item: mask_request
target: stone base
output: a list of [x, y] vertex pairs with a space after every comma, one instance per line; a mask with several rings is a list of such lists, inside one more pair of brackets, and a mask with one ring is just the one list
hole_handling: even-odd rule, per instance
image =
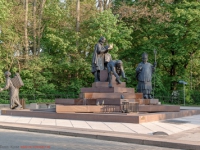
[[180, 110], [180, 106], [172, 105], [139, 105], [139, 112], [179, 112]]
[[[108, 87], [108, 82], [94, 82], [93, 84], [92, 82], [92, 87], [94, 88], [97, 87], [95, 88], [104, 87]], [[123, 82], [120, 84], [116, 84], [118, 83], [114, 82], [112, 84], [113, 87], [121, 87], [126, 88], [126, 84], [127, 83]]]
[[83, 98], [88, 99], [96, 99], [103, 98], [107, 99], [108, 98], [112, 99], [113, 97], [113, 99], [117, 98], [121, 98], [122, 94], [125, 100], [126, 99], [135, 99], [133, 98], [137, 99], [141, 99], [143, 98], [143, 94], [141, 93], [134, 93], [136, 94], [130, 93], [81, 93], [80, 96], [80, 98], [85, 99]]
[[67, 106], [63, 105], [56, 105], [56, 112], [59, 113], [66, 113], [70, 112], [79, 113], [102, 113], [102, 112], [106, 113], [111, 112], [120, 112], [121, 109], [120, 106], [110, 105], [94, 106], [96, 105], [71, 105]]
[[91, 88], [81, 88], [81, 93], [135, 93], [135, 92], [134, 88], [130, 88], [118, 87], [114, 87], [110, 88], [108, 87], [98, 88], [95, 87]]
[[[59, 113], [66, 113], [71, 112], [78, 113], [82, 112], [93, 113], [112, 112], [121, 112], [121, 106], [119, 105], [97, 105], [99, 106], [93, 105], [56, 105], [56, 112]], [[139, 109], [138, 107], [139, 112], [172, 112], [176, 112], [180, 111], [180, 106], [170, 105], [139, 105]]]
[[148, 100], [140, 99], [128, 99], [112, 98], [105, 98], [89, 99], [80, 99], [82, 98], [78, 99], [57, 99], [59, 98], [55, 99], [55, 104], [64, 105], [96, 105], [98, 102], [101, 106], [103, 101], [104, 105], [121, 105], [123, 101], [132, 102], [137, 102], [141, 105], [150, 105], [150, 102]]
[[127, 113], [129, 114], [123, 113], [60, 113], [43, 111], [39, 111], [21, 110], [2, 110], [1, 113], [3, 115], [17, 116], [32, 117], [48, 118], [57, 119], [68, 119], [75, 120], [94, 121], [114, 122], [133, 123], [142, 123], [155, 121], [169, 119], [183, 117], [200, 114], [200, 110], [182, 110], [179, 112], [170, 112], [150, 113]]

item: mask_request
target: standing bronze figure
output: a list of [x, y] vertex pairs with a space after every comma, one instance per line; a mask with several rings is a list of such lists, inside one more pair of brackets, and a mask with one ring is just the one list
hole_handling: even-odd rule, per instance
[[108, 51], [113, 48], [113, 45], [107, 46], [109, 45], [105, 46], [104, 45], [105, 41], [106, 43], [106, 39], [105, 37], [101, 37], [99, 40], [99, 41], [95, 46], [93, 55], [92, 60], [92, 67], [91, 72], [94, 74], [95, 78], [95, 82], [101, 81], [100, 80], [100, 70], [105, 70], [105, 63], [109, 62], [112, 59], [110, 54], [108, 54]]
[[137, 90], [137, 92], [142, 93], [143, 93], [144, 100], [145, 99], [152, 99], [152, 93], [151, 95], [152, 89], [152, 84], [151, 79], [152, 81], [152, 75], [155, 70], [156, 66], [156, 61], [153, 66], [152, 64], [151, 64], [147, 62], [148, 60], [148, 55], [147, 53], [143, 53], [142, 56], [142, 62], [139, 64], [138, 65], [136, 69], [136, 77], [138, 81]]
[[22, 109], [22, 105], [20, 104], [19, 97], [19, 89], [22, 85], [23, 87], [23, 83], [19, 75], [20, 74], [15, 74], [17, 75], [13, 78], [12, 79], [10, 78], [11, 74], [9, 71], [6, 71], [5, 74], [6, 80], [6, 84], [4, 88], [0, 88], [2, 89], [0, 91], [7, 90], [9, 89], [10, 101], [10, 108], [13, 109]]

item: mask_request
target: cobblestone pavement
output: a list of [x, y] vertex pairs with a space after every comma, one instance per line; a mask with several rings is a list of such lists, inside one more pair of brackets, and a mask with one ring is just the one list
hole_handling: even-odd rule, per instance
[[59, 135], [55, 135], [39, 133], [34, 133], [22, 131], [16, 131], [4, 129], [0, 129], [0, 150], [9, 150], [26, 149], [33, 150], [37, 149], [62, 150], [174, 150], [170, 148], [168, 148], [158, 147], [133, 144], [117, 142], [107, 141], [92, 139], [76, 137], [72, 137]]

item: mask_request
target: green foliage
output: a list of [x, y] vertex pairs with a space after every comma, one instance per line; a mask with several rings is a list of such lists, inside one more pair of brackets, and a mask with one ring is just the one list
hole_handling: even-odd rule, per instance
[[[114, 59], [118, 59], [118, 54], [119, 52], [127, 49], [130, 48], [131, 44], [130, 40], [133, 38], [130, 36], [132, 32], [132, 30], [129, 26], [129, 28], [122, 22], [118, 20], [118, 15], [114, 15], [111, 11], [112, 10], [107, 10], [100, 13], [96, 15], [98, 16], [94, 16], [87, 20], [83, 23], [83, 27], [84, 31], [82, 36], [81, 38], [83, 42], [82, 41], [83, 44], [81, 48], [83, 49], [88, 48], [87, 52], [90, 54], [93, 52], [94, 47], [94, 43], [98, 43], [97, 42], [101, 36], [102, 36], [106, 37], [107, 41], [114, 44], [114, 47], [110, 52], [113, 58]], [[90, 56], [89, 54], [90, 58], [91, 58], [91, 54]]]
[[[37, 40], [39, 51], [37, 57], [31, 54], [33, 47], [33, 31], [32, 2], [30, 1], [28, 18], [29, 22], [28, 32], [29, 46], [30, 53], [28, 57], [24, 57], [24, 18], [23, 3], [16, 1], [0, 0], [0, 7], [0, 78], [1, 88], [5, 84], [4, 72], [9, 69], [13, 75], [19, 71], [25, 85], [20, 90], [20, 94], [28, 103], [32, 101], [51, 101], [56, 97], [77, 97], [81, 87], [91, 87], [94, 78], [91, 72], [91, 60], [95, 45], [101, 36], [105, 36], [109, 45], [113, 43], [114, 47], [110, 52], [114, 59], [121, 59], [124, 64], [124, 68], [127, 78], [127, 86], [135, 88], [137, 84], [135, 76], [135, 69], [137, 64], [141, 62], [141, 54], [146, 51], [149, 55], [149, 62], [153, 63], [155, 59], [153, 51], [157, 50], [156, 60], [158, 65], [152, 81], [155, 96], [163, 96], [162, 100], [169, 99], [173, 90], [182, 90], [182, 86], [177, 84], [177, 80], [185, 80], [190, 85], [186, 87], [186, 102], [189, 104], [199, 104], [200, 66], [199, 58], [200, 56], [200, 25], [200, 1], [189, 0], [169, 2], [161, 0], [157, 1], [139, 1], [125, 0], [123, 5], [120, 0], [113, 1], [113, 5], [112, 10], [107, 10], [99, 13], [93, 0], [87, 0], [81, 1], [80, 20], [80, 29], [76, 31], [76, 1], [70, 1], [60, 2], [59, 0], [53, 1], [47, 0], [42, 11], [40, 10], [41, 2], [38, 2], [37, 8], [36, 19], [37, 25], [41, 23], [41, 27], [37, 26]], [[9, 98], [6, 90], [0, 98], [0, 103], [5, 103]], [[128, 8], [125, 12], [119, 12], [121, 7]], [[183, 97], [180, 93], [180, 100], [182, 103]], [[166, 98], [162, 95], [169, 96]]]

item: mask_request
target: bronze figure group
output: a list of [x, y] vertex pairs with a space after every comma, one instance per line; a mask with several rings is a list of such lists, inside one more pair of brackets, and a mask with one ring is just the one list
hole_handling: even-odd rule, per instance
[[[105, 37], [101, 37], [99, 40], [99, 41], [95, 46], [93, 55], [92, 60], [92, 71], [90, 71], [94, 74], [95, 80], [95, 82], [99, 82], [100, 80], [100, 71], [103, 70], [107, 70], [108, 74], [108, 78], [107, 81], [109, 82], [108, 87], [112, 88], [112, 75], [113, 75], [117, 78], [114, 80], [118, 83], [116, 84], [121, 84], [120, 77], [120, 75], [121, 77], [127, 80], [127, 76], [126, 78], [125, 74], [123, 67], [123, 64], [121, 60], [112, 60], [112, 58], [110, 54], [108, 53], [113, 47], [113, 45], [110, 45], [104, 46], [105, 41], [106, 43], [106, 39]], [[152, 64], [148, 63], [148, 55], [147, 53], [143, 53], [142, 56], [142, 62], [138, 64], [137, 68], [136, 69], [136, 76], [138, 83], [137, 88], [137, 92], [142, 93], [143, 93], [143, 98], [146, 99], [152, 99], [152, 77], [154, 70], [155, 72], [156, 65], [156, 61], [153, 66]]]
[[105, 37], [101, 37], [99, 40], [99, 41], [95, 46], [92, 59], [92, 65], [91, 72], [94, 74], [95, 80], [93, 81], [98, 82], [100, 81], [100, 71], [103, 70], [107, 70], [108, 72], [108, 79], [109, 85], [108, 85], [111, 89], [112, 85], [112, 75], [113, 73], [116, 78], [116, 82], [119, 84], [121, 84], [120, 77], [118, 76], [122, 75], [123, 78], [126, 79], [125, 74], [123, 68], [123, 64], [121, 60], [112, 60], [112, 56], [107, 52], [113, 48], [113, 47], [112, 43], [111, 45], [104, 46], [105, 41], [106, 43], [106, 39]]

